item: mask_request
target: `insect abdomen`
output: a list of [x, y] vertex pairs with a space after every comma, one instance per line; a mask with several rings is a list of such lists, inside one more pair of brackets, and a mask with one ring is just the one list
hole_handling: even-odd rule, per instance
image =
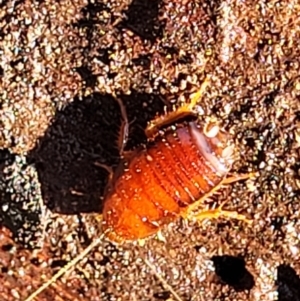
[[207, 194], [213, 188], [220, 183], [226, 174], [230, 165], [227, 159], [221, 156], [220, 141], [217, 137], [209, 138], [203, 134], [202, 130], [198, 128], [195, 122], [180, 125], [160, 136], [150, 145], [135, 154], [128, 164], [128, 168], [116, 181], [105, 201], [103, 213], [104, 221], [104, 227], [112, 229], [113, 240], [116, 236], [121, 240], [133, 240], [146, 237], [157, 232], [160, 227], [179, 216], [181, 210]]

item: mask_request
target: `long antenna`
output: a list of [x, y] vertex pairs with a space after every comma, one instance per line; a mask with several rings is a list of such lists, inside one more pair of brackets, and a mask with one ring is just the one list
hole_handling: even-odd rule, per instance
[[103, 238], [106, 234], [106, 232], [102, 233], [98, 238], [91, 242], [91, 244], [82, 251], [82, 252], [69, 262], [63, 267], [46, 282], [42, 285], [35, 291], [23, 301], [33, 301], [36, 297], [53, 283], [57, 280], [74, 266], [80, 261], [94, 248], [102, 242]]
[[154, 274], [164, 287], [166, 289], [170, 292], [177, 301], [183, 301], [183, 300], [175, 291], [167, 282], [156, 270], [152, 264], [147, 260], [149, 259], [144, 258], [143, 260], [147, 266], [151, 269], [152, 273]]

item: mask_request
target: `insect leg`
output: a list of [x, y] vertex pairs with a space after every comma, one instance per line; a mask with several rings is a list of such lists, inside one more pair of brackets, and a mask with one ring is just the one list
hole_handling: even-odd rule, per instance
[[150, 122], [145, 130], [146, 136], [149, 138], [155, 136], [162, 127], [172, 123], [180, 119], [191, 115], [192, 114], [196, 114], [194, 110], [195, 107], [201, 98], [205, 91], [207, 86], [209, 83], [209, 78], [207, 77], [203, 82], [199, 90], [191, 96], [190, 102], [187, 103], [182, 106], [175, 111], [169, 113], [158, 117], [154, 120]]
[[124, 152], [124, 149], [128, 140], [129, 130], [129, 124], [126, 109], [121, 99], [117, 97], [115, 97], [115, 98], [119, 105], [121, 113], [122, 119], [119, 136], [118, 143], [118, 147], [120, 156], [122, 157]]
[[[117, 143], [119, 153], [120, 157], [124, 157], [124, 149], [126, 145], [128, 138], [129, 125], [126, 110], [124, 105], [121, 99], [116, 96], [115, 95], [115, 99], [119, 105], [121, 113], [122, 119], [120, 130]], [[112, 167], [102, 163], [96, 161], [94, 164], [96, 166], [105, 169], [108, 173], [109, 174], [108, 183], [111, 183], [114, 175], [114, 171]]]
[[221, 204], [218, 208], [214, 209], [205, 210], [198, 213], [193, 214], [187, 217], [187, 219], [201, 221], [199, 220], [208, 219], [217, 219], [221, 217], [227, 218], [230, 219], [235, 219], [251, 224], [253, 220], [248, 219], [245, 215], [240, 214], [235, 211], [230, 211], [224, 210], [221, 208], [225, 205], [226, 201], [225, 202]]
[[233, 176], [226, 178], [222, 181], [222, 185], [226, 185], [243, 180], [252, 179], [250, 178], [255, 178], [256, 174], [257, 173], [249, 172], [251, 173], [241, 174], [233, 175]]
[[112, 167], [105, 164], [100, 163], [96, 161], [95, 163], [94, 161], [94, 165], [101, 168], [105, 169], [108, 173], [108, 182], [111, 182], [114, 174], [113, 168]]
[[210, 197], [224, 186], [235, 182], [255, 177], [255, 173], [246, 173], [248, 174], [235, 175], [231, 177], [226, 178], [223, 180], [209, 192], [192, 204], [184, 211], [180, 215], [185, 219], [195, 219], [218, 218], [222, 216], [230, 218], [233, 218], [245, 221], [249, 221], [245, 216], [241, 215], [236, 212], [222, 210], [222, 209], [226, 202], [226, 200], [222, 205], [216, 209], [205, 210], [198, 213], [194, 213], [196, 212], [198, 207], [199, 209], [203, 203], [206, 199]]

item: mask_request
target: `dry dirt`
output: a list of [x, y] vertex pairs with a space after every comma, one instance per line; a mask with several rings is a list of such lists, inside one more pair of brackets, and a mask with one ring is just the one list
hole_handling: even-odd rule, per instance
[[300, 301], [300, 107], [300, 79], [298, 75], [300, 64], [300, 2], [295, 0], [198, 0], [138, 0], [54, 1], [9, 0], [0, 2], [0, 220], [0, 300], [23, 300], [102, 232], [94, 216], [101, 211], [101, 197], [108, 179], [107, 171], [96, 166], [95, 161], [115, 167], [119, 161], [117, 145], [121, 116], [115, 97], [123, 99], [130, 123], [129, 141], [126, 148], [132, 149], [145, 141], [144, 128], [155, 116], [164, 113], [164, 108], [187, 101], [189, 95], [197, 90], [206, 75], [210, 75], [211, 83], [199, 105], [200, 122], [214, 117], [232, 134], [238, 155], [232, 171], [238, 173], [256, 171], [256, 179], [236, 183], [220, 191], [212, 200], [213, 205], [227, 199], [227, 208], [241, 212], [253, 219], [253, 226], [234, 220], [210, 220], [199, 224], [180, 221], [163, 229], [163, 239], [151, 238], [142, 247], [135, 244], [115, 246], [106, 240], [68, 273], [37, 297], [37, 301], [176, 300], [145, 263], [145, 258], [183, 301], [260, 300]]

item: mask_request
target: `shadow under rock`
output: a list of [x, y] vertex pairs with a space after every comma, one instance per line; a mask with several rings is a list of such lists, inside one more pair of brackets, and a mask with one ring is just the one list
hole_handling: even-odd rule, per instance
[[[108, 180], [108, 172], [94, 163], [100, 163], [115, 168], [120, 160], [117, 144], [122, 119], [118, 103], [112, 96], [95, 93], [81, 100], [76, 99], [63, 110], [56, 113], [53, 123], [28, 156], [28, 161], [36, 166], [41, 187], [42, 196], [46, 206], [55, 213], [72, 214], [96, 212], [101, 212], [102, 206], [101, 198]], [[163, 113], [163, 103], [158, 96], [146, 94], [140, 94], [133, 91], [130, 96], [121, 95], [120, 98], [125, 105], [130, 125], [129, 132], [129, 140], [126, 148], [132, 148], [146, 141], [144, 130], [148, 122], [159, 112]]]
[[297, 275], [294, 269], [288, 265], [283, 264], [278, 266], [277, 271], [277, 278], [276, 282], [278, 295], [278, 300], [281, 301], [299, 301], [300, 299], [300, 279], [299, 275]]
[[226, 255], [221, 256], [214, 256], [210, 259], [213, 261], [215, 268], [215, 272], [221, 281], [222, 282], [232, 287], [235, 291], [239, 292], [241, 291], [250, 290], [254, 287], [255, 283], [254, 278], [250, 272], [246, 268], [246, 264], [243, 258], [232, 256]]

